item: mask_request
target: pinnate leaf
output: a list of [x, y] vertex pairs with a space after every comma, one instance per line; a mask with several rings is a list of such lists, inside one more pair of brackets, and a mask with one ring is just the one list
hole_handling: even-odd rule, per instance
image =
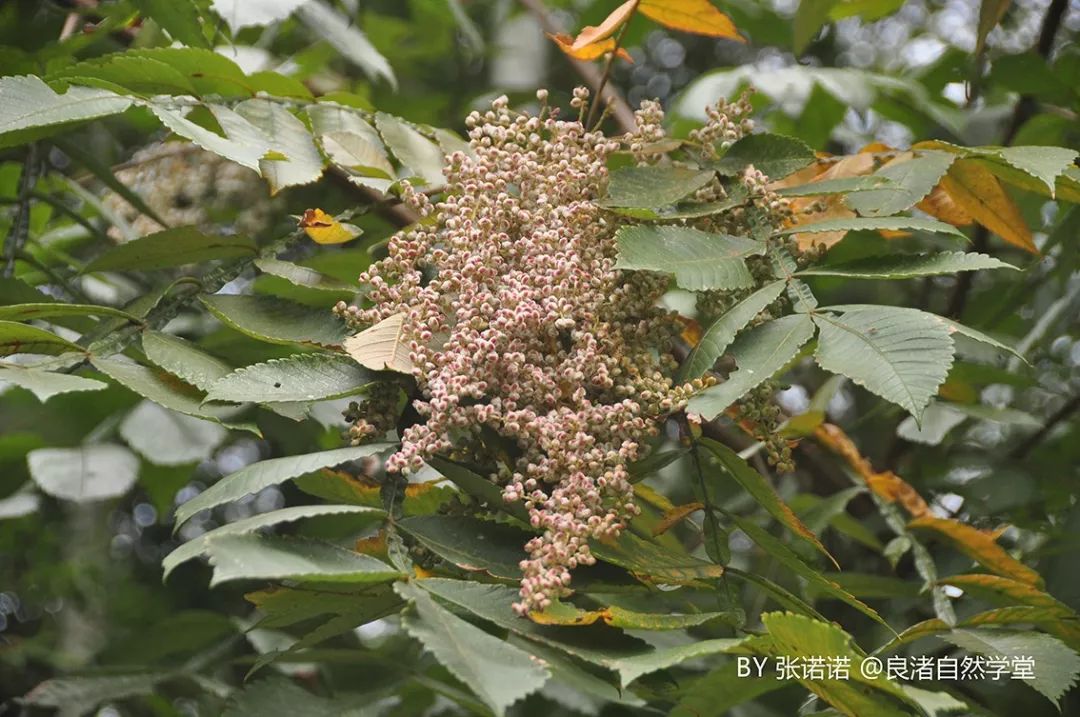
[[620, 251], [615, 268], [633, 270], [647, 270], [673, 274], [678, 285], [688, 290], [748, 288], [753, 285], [752, 278], [744, 262], [745, 257], [762, 254], [766, 248], [762, 242], [723, 234], [706, 232], [688, 227], [634, 225], [620, 228], [616, 236]]
[[403, 373], [411, 374], [413, 367], [408, 343], [404, 335], [404, 313], [394, 315], [355, 335], [344, 340], [343, 347], [356, 363], [376, 371], [387, 370]]
[[338, 354], [306, 353], [269, 361], [238, 369], [214, 383], [207, 395], [207, 400], [231, 401], [235, 402], [312, 401], [334, 399], [359, 393], [372, 383], [372, 376], [348, 357]]
[[134, 239], [115, 247], [94, 259], [85, 267], [84, 272], [107, 271], [141, 271], [174, 267], [217, 259], [243, 258], [253, 256], [256, 250], [255, 244], [250, 238], [237, 235], [209, 236], [190, 225], [165, 230]]
[[328, 542], [301, 538], [289, 538], [251, 534], [221, 534], [205, 542], [205, 550], [213, 567], [212, 586], [235, 580], [277, 580], [360, 583], [388, 582], [400, 577], [400, 573], [376, 558], [351, 551]]
[[754, 317], [779, 297], [784, 290], [786, 283], [779, 281], [768, 284], [739, 302], [718, 319], [707, 329], [689, 355], [679, 375], [684, 379], [698, 378], [706, 373], [724, 353], [735, 337]]
[[868, 279], [903, 279], [988, 269], [1019, 269], [1014, 266], [984, 254], [959, 252], [941, 252], [934, 254], [893, 254], [869, 257], [839, 264], [817, 266], [798, 272], [797, 276], [833, 276]]

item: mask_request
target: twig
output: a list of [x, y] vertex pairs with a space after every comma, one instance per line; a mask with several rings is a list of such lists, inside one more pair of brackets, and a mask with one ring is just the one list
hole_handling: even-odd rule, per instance
[[[608, 83], [616, 61], [623, 37], [630, 23], [626, 21], [619, 30], [615, 38], [613, 47], [609, 54], [599, 83], [595, 91], [595, 98], [590, 108], [585, 124], [585, 128], [592, 128], [594, 119], [599, 106], [603, 104], [603, 93]], [[603, 116], [600, 117], [602, 122]]]
[[26, 242], [29, 234], [30, 205], [31, 195], [37, 179], [39, 168], [37, 143], [32, 143], [27, 146], [27, 151], [20, 180], [17, 211], [4, 243], [4, 258], [3, 277], [8, 278], [14, 276], [15, 261]]
[[[633, 132], [636, 128], [636, 121], [633, 111], [627, 102], [613, 86], [602, 82], [602, 72], [593, 64], [567, 57], [567, 59], [575, 71], [589, 87], [603, 87], [594, 101], [611, 104], [614, 118], [622, 131]], [[521, 0], [522, 4], [534, 15], [544, 31], [550, 34], [557, 34], [563, 31], [551, 17], [542, 0]]]
[[1044, 426], [1013, 450], [1010, 454], [1010, 458], [1017, 460], [1025, 458], [1033, 448], [1043, 441], [1058, 424], [1070, 418], [1072, 414], [1080, 410], [1080, 394], [1069, 399], [1060, 409], [1050, 416]]

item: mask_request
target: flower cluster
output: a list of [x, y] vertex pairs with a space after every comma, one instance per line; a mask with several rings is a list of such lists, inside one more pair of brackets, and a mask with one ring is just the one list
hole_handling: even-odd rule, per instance
[[[210, 230], [230, 229], [237, 233], [253, 235], [266, 229], [271, 222], [275, 211], [275, 203], [269, 196], [265, 182], [255, 172], [192, 144], [171, 142], [150, 145], [135, 153], [128, 165], [116, 172], [117, 179], [133, 191], [170, 226], [197, 226]], [[143, 214], [118, 194], [109, 190], [103, 197], [103, 203], [114, 215], [131, 227], [134, 236], [142, 236], [162, 230], [155, 220]], [[109, 228], [109, 236], [119, 242], [126, 237], [116, 226]]]
[[[358, 329], [402, 313], [420, 396], [412, 403], [422, 420], [404, 429], [400, 450], [386, 461], [388, 472], [420, 469], [425, 458], [441, 452], [484, 451], [481, 431], [494, 431], [515, 446], [509, 459], [487, 456], [507, 501], [524, 501], [538, 536], [528, 543], [518, 613], [547, 607], [553, 599], [567, 595], [572, 568], [593, 563], [588, 540], [615, 537], [636, 510], [627, 465], [645, 454], [645, 440], [657, 432], [657, 420], [681, 408], [698, 385], [674, 386], [671, 376], [677, 364], [663, 347], [672, 346], [679, 324], [656, 303], [669, 286], [668, 276], [615, 270], [617, 222], [594, 204], [606, 188], [608, 155], [622, 146], [651, 142], [654, 129], [616, 141], [543, 107], [538, 117], [516, 114], [499, 98], [486, 113], [474, 113], [467, 118], [471, 153], [455, 152], [444, 167], [449, 189], [439, 203], [408, 189], [403, 199], [427, 219], [389, 239], [388, 255], [359, 277], [370, 289], [365, 306], [339, 305], [336, 310]], [[587, 95], [581, 90], [574, 96], [579, 105]]]

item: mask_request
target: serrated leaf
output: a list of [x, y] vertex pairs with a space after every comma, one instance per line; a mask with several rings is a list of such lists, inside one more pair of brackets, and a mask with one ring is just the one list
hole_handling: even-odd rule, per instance
[[11, 321], [0, 320], [0, 356], [5, 356], [22, 353], [34, 353], [55, 355], [70, 352], [84, 353], [86, 350], [74, 343], [41, 328]]
[[249, 0], [212, 0], [211, 7], [226, 23], [234, 34], [244, 27], [268, 25], [286, 18], [301, 5], [305, 4], [309, 0], [260, 0], [256, 3]]
[[621, 27], [626, 24], [636, 9], [636, 3], [632, 0], [628, 0], [617, 7], [597, 26], [585, 26], [574, 40], [571, 46], [572, 50], [578, 51], [609, 38]]
[[57, 94], [38, 77], [29, 76], [0, 77], [0, 148], [13, 146], [34, 139], [42, 137], [73, 123], [120, 113], [132, 105], [132, 99], [107, 90], [84, 87], [71, 87], [64, 94]]
[[215, 382], [207, 393], [206, 400], [242, 402], [305, 401], [327, 400], [358, 394], [373, 382], [373, 376], [347, 357], [337, 354], [308, 353], [295, 355], [241, 368]]
[[32, 392], [39, 401], [44, 402], [54, 396], [73, 392], [102, 390], [108, 388], [108, 384], [92, 379], [71, 374], [59, 373], [28, 367], [23, 367], [13, 364], [0, 365], [0, 384], [7, 382]]
[[1057, 704], [1061, 698], [1075, 683], [1080, 670], [1080, 656], [1057, 639], [1049, 635], [1033, 632], [1019, 632], [982, 628], [970, 629], [957, 629], [943, 635], [945, 639], [964, 649], [987, 657], [1028, 658], [1033, 660], [1031, 667], [1032, 677], [1019, 679]]
[[114, 380], [132, 391], [168, 409], [206, 420], [221, 421], [230, 418], [237, 412], [237, 408], [232, 406], [215, 406], [203, 405], [203, 397], [202, 393], [174, 376], [163, 371], [152, 369], [133, 362], [125, 357], [119, 355], [106, 358], [95, 356], [90, 359], [94, 367]]
[[1037, 254], [1031, 234], [1018, 208], [1002, 187], [992, 172], [975, 160], [957, 158], [941, 181], [941, 186], [951, 199], [978, 222], [1007, 242]]
[[337, 294], [348, 294], [353, 295], [358, 292], [358, 287], [325, 274], [311, 268], [290, 262], [272, 258], [261, 258], [255, 260], [254, 265], [266, 274], [283, 279], [294, 286]]
[[616, 539], [590, 541], [591, 552], [598, 558], [628, 570], [641, 580], [652, 583], [664, 583], [685, 584], [704, 579], [713, 579], [721, 577], [724, 571], [723, 566], [706, 561], [684, 552], [680, 552], [651, 541], [647, 541], [628, 531], [623, 531]]
[[861, 215], [878, 217], [889, 216], [908, 210], [928, 195], [938, 183], [955, 159], [955, 155], [941, 151], [923, 151], [914, 156], [910, 153], [905, 153], [887, 163], [873, 175], [887, 179], [892, 183], [886, 188], [850, 194], [845, 199], [846, 203]]
[[204, 149], [255, 171], [260, 171], [260, 160], [272, 149], [270, 141], [264, 133], [231, 109], [222, 105], [206, 105], [225, 133], [224, 136], [191, 121], [180, 111], [155, 104], [149, 104], [150, 108], [158, 119], [169, 129], [178, 135], [191, 141]]
[[[775, 190], [780, 196], [789, 197], [800, 197], [821, 196], [837, 194], [851, 194], [891, 188], [892, 183], [888, 178], [875, 175], [865, 176], [843, 177], [822, 180], [814, 179], [803, 183], [780, 187]], [[786, 181], [791, 181], [800, 175], [796, 175]]]
[[934, 254], [894, 254], [868, 257], [844, 263], [813, 267], [796, 273], [797, 276], [834, 276], [867, 279], [904, 279], [989, 269], [1008, 269], [1019, 270], [1017, 267], [981, 253], [949, 252], [941, 252]]
[[342, 56], [356, 65], [372, 80], [385, 79], [393, 90], [397, 91], [397, 81], [392, 68], [387, 60], [350, 19], [320, 0], [309, 0], [299, 8], [298, 18], [322, 38], [332, 45]]
[[638, 11], [643, 15], [669, 28], [692, 33], [744, 42], [732, 20], [728, 16], [721, 12], [708, 0], [641, 0], [637, 6]]
[[358, 237], [363, 231], [351, 224], [342, 222], [318, 208], [310, 208], [305, 210], [298, 224], [311, 239], [320, 245], [330, 245], [346, 243]]
[[448, 480], [458, 486], [461, 490], [485, 504], [492, 510], [503, 510], [509, 514], [527, 523], [529, 519], [528, 513], [523, 503], [519, 502], [508, 503], [503, 500], [501, 488], [490, 480], [476, 473], [464, 466], [453, 462], [439, 456], [434, 456], [428, 459], [428, 464]]
[[385, 517], [385, 512], [376, 508], [357, 506], [329, 505], [314, 505], [310, 506], [295, 506], [260, 514], [218, 527], [200, 535], [174, 549], [162, 560], [163, 580], [179, 565], [189, 560], [207, 554], [209, 542], [223, 535], [238, 535], [254, 533], [266, 527], [288, 523], [303, 519], [328, 515], [349, 515], [356, 519], [356, 526], [358, 530]]
[[214, 259], [228, 259], [249, 257], [255, 254], [256, 246], [250, 238], [237, 235], [211, 236], [204, 234], [195, 227], [187, 226], [168, 229], [131, 240], [109, 250], [94, 259], [83, 269], [84, 273], [100, 271], [141, 271], [166, 268], [198, 263]]
[[357, 334], [344, 340], [343, 347], [348, 355], [357, 363], [375, 371], [387, 370], [411, 375], [414, 367], [410, 356], [411, 352], [404, 331], [405, 313], [399, 313], [387, 318]]
[[598, 203], [605, 207], [655, 209], [676, 203], [700, 189], [711, 181], [716, 173], [712, 171], [704, 171], [672, 166], [632, 166], [618, 169], [612, 172], [609, 179], [606, 197]]
[[915, 519], [908, 524], [909, 529], [931, 530], [945, 539], [958, 550], [987, 569], [1002, 576], [1040, 588], [1043, 586], [1043, 580], [1039, 573], [1009, 555], [996, 541], [991, 535], [957, 520], [925, 515]]
[[231, 372], [232, 368], [218, 358], [204, 352], [191, 342], [173, 335], [151, 330], [143, 333], [141, 343], [147, 358], [155, 365], [203, 391], [207, 391], [218, 380]]
[[712, 420], [747, 392], [770, 378], [783, 368], [798, 354], [799, 350], [814, 334], [814, 324], [806, 314], [792, 314], [760, 325], [739, 335], [728, 352], [734, 359], [738, 368], [722, 383], [710, 387], [692, 397], [687, 406], [687, 411], [698, 414], [707, 420]]
[[151, 18], [167, 31], [172, 38], [189, 46], [207, 48], [211, 47], [202, 32], [198, 12], [192, 0], [134, 0], [133, 4], [144, 17]]
[[412, 602], [416, 613], [406, 613], [402, 621], [404, 629], [434, 655], [439, 662], [471, 689], [498, 716], [504, 715], [509, 706], [543, 686], [549, 675], [542, 662], [458, 617], [440, 605], [426, 592], [408, 584], [402, 583], [395, 586], [401, 596]]
[[399, 578], [401, 574], [388, 565], [370, 556], [357, 553], [327, 542], [301, 538], [289, 538], [248, 534], [223, 534], [206, 541], [205, 550], [213, 570], [210, 587], [234, 580], [278, 580], [359, 583], [387, 582]]
[[723, 234], [707, 232], [688, 227], [636, 225], [621, 227], [616, 235], [619, 251], [616, 268], [627, 270], [646, 270], [672, 274], [680, 287], [691, 290], [748, 288], [754, 283], [744, 261], [745, 257], [765, 253], [765, 244], [752, 240]]
[[715, 162], [712, 167], [725, 176], [733, 176], [751, 165], [771, 179], [777, 180], [787, 176], [813, 163], [817, 159], [814, 151], [802, 141], [795, 138], [766, 133], [747, 135], [734, 143], [719, 161]]
[[813, 319], [820, 331], [815, 357], [820, 366], [828, 371], [846, 376], [875, 394], [903, 408], [919, 419], [923, 410], [947, 376], [953, 360], [953, 343], [945, 320], [931, 314], [911, 309], [882, 306], [852, 309], [838, 317], [825, 311], [815, 314]]
[[754, 317], [779, 297], [784, 290], [786, 283], [779, 281], [766, 285], [740, 301], [709, 327], [689, 355], [680, 372], [681, 380], [699, 378], [712, 368], [716, 361], [722, 356], [736, 336]]
[[284, 155], [284, 159], [262, 157], [259, 161], [259, 171], [270, 185], [272, 195], [288, 187], [309, 184], [319, 179], [323, 171], [323, 160], [308, 129], [302, 122], [280, 103], [265, 99], [250, 99], [235, 106], [236, 113], [247, 120], [269, 138], [271, 149]]
[[166, 63], [181, 72], [195, 88], [197, 95], [206, 96], [212, 95], [226, 97], [251, 97], [254, 91], [243, 71], [237, 64], [223, 55], [208, 49], [192, 47], [156, 47], [154, 48], [129, 48], [124, 51], [124, 55], [130, 57], [149, 57]]
[[860, 217], [840, 218], [805, 224], [801, 224], [781, 230], [777, 235], [782, 235], [844, 231], [889, 231], [912, 230], [946, 234], [966, 239], [964, 234], [951, 225], [936, 220], [917, 217], [896, 216], [898, 217]]
[[189, 79], [172, 66], [154, 58], [142, 56], [129, 56], [120, 52], [68, 65], [47, 75], [44, 79], [54, 85], [61, 83], [96, 86], [106, 89], [150, 95], [159, 94], [194, 94], [195, 90]]
[[[365, 708], [372, 702], [370, 696], [345, 692], [332, 697], [313, 694], [288, 677], [278, 676], [251, 682], [233, 692], [223, 712], [218, 712], [223, 717], [263, 717], [273, 714], [288, 715], [292, 717], [320, 717], [328, 715], [338, 715], [342, 717], [365, 717], [368, 712]], [[262, 655], [260, 661], [271, 661], [268, 655]], [[351, 627], [342, 628], [341, 632], [348, 631]], [[228, 0], [240, 4], [241, 0]], [[247, 0], [244, 4], [257, 4]]]
[[139, 460], [132, 452], [121, 446], [112, 444], [92, 444], [73, 448], [45, 448], [32, 451], [27, 455], [27, 462], [32, 479], [44, 492], [55, 497], [80, 503], [103, 500], [123, 495], [134, 485], [139, 469]]
[[319, 347], [338, 347], [349, 334], [349, 330], [342, 320], [329, 311], [308, 306], [271, 296], [205, 294], [198, 297], [214, 316], [230, 327], [259, 340], [279, 344], [295, 344]]
[[702, 438], [699, 443], [714, 456], [724, 472], [746, 490], [771, 516], [782, 524], [799, 539], [826, 557], [836, 565], [836, 560], [824, 547], [818, 538], [783, 501], [763, 475], [753, 468], [735, 452], [721, 443], [707, 438]]
[[394, 170], [379, 139], [349, 131], [332, 131], [321, 135], [321, 141], [324, 152], [333, 163], [364, 175], [393, 181], [394, 177]]
[[439, 187], [445, 184], [445, 177], [442, 170], [444, 159], [441, 149], [433, 142], [425, 137], [412, 125], [401, 119], [379, 111], [375, 116], [375, 124], [385, 144], [402, 165], [409, 170], [411, 176], [420, 177], [429, 187]]
[[119, 433], [130, 446], [152, 463], [159, 465], [182, 465], [207, 459], [228, 435], [227, 429], [215, 423], [168, 410], [151, 401], [143, 400], [121, 421]]
[[1039, 180], [1045, 185], [1051, 197], [1055, 196], [1057, 179], [1074, 166], [1075, 161], [1080, 154], [1077, 150], [1058, 147], [1028, 146], [1002, 147], [998, 153], [1005, 162]]
[[177, 528], [199, 511], [215, 507], [261, 490], [318, 470], [380, 453], [391, 446], [382, 442], [360, 446], [341, 448], [309, 454], [271, 459], [252, 464], [223, 478], [206, 490], [177, 508], [175, 512], [175, 524]]
[[517, 580], [521, 577], [520, 562], [527, 558], [523, 545], [533, 536], [509, 526], [464, 516], [436, 515], [413, 516], [399, 521], [400, 528], [411, 535], [433, 552], [449, 562], [465, 570], [477, 572], [485, 572], [495, 577]]
[[698, 641], [672, 647], [662, 648], [640, 655], [613, 659], [608, 662], [609, 666], [618, 672], [621, 686], [625, 688], [638, 677], [671, 667], [691, 659], [723, 653], [739, 645], [743, 640], [734, 638], [718, 638]]
[[91, 316], [96, 315], [123, 318], [136, 323], [140, 323], [138, 318], [120, 309], [92, 304], [70, 304], [59, 302], [44, 302], [40, 303], [29, 303], [0, 306], [0, 320], [23, 321], [56, 317], [73, 316]]
[[28, 704], [41, 707], [62, 709], [62, 714], [84, 714], [106, 701], [117, 701], [141, 695], [149, 695], [154, 692], [157, 684], [174, 676], [172, 672], [154, 671], [134, 674], [103, 675], [79, 677], [56, 677], [40, 683], [22, 699]]
[[685, 688], [680, 690], [679, 701], [669, 713], [669, 717], [699, 717], [710, 714], [724, 714], [732, 708], [767, 693], [787, 686], [790, 682], [780, 679], [748, 679], [739, 673], [737, 663], [733, 660], [714, 669], [692, 682]]

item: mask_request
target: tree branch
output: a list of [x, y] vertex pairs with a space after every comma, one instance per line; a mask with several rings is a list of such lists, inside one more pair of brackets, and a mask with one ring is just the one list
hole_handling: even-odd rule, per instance
[[1068, 400], [1060, 409], [1050, 416], [1044, 426], [1013, 450], [1010, 454], [1010, 458], [1020, 460], [1026, 457], [1030, 452], [1034, 448], [1045, 439], [1056, 426], [1069, 418], [1080, 409], [1080, 394]]
[[27, 152], [24, 162], [20, 181], [16, 214], [4, 243], [4, 265], [2, 274], [5, 279], [13, 276], [16, 259], [26, 242], [29, 234], [30, 204], [31, 196], [36, 183], [39, 170], [38, 151], [37, 143], [30, 143], [27, 148]]

